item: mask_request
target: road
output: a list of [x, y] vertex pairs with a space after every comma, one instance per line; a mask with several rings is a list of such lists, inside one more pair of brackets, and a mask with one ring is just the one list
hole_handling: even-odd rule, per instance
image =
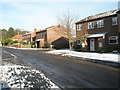
[[[64, 57], [56, 55], [49, 54], [43, 53], [46, 51], [42, 51], [26, 50], [22, 50], [7, 48], [3, 48], [2, 52], [3, 51], [6, 51], [16, 56], [18, 58], [16, 58], [19, 62], [23, 62], [28, 65], [42, 71], [43, 73], [55, 83], [62, 88], [118, 88], [118, 69], [113, 67], [108, 66], [95, 63], [90, 62], [80, 59], [76, 59], [68, 57]], [[7, 55], [3, 54], [3, 57]]]

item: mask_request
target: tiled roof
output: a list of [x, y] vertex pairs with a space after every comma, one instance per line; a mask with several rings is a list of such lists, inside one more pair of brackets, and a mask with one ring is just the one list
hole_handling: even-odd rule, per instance
[[49, 29], [50, 29], [53, 28], [51, 29], [55, 28], [53, 29], [60, 27], [65, 28], [61, 25], [56, 25], [48, 27], [47, 26], [46, 30]]
[[97, 19], [109, 16], [117, 14], [118, 10], [113, 10], [106, 12], [94, 15], [90, 16], [87, 17], [77, 22], [77, 23], [87, 21]]
[[22, 39], [22, 35], [16, 35], [12, 38], [15, 39]]

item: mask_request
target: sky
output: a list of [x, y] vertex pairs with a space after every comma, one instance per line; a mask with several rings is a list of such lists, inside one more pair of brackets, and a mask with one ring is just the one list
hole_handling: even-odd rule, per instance
[[113, 2], [114, 1], [108, 2], [100, 2], [94, 2], [96, 1], [89, 2], [85, 0], [83, 1], [78, 1], [74, 0], [72, 1], [68, 1], [62, 0], [59, 2], [54, 1], [54, 0], [50, 2], [51, 1], [43, 1], [41, 2], [40, 0], [34, 1], [15, 1], [16, 0], [12, 1], [11, 2], [6, 0], [7, 1], [1, 1], [0, 4], [0, 29], [8, 29], [10, 27], [17, 28], [25, 30], [32, 31], [34, 30], [34, 28], [40, 29], [44, 29], [51, 26], [59, 24], [57, 22], [57, 16], [67, 11], [68, 11], [74, 15], [77, 16], [78, 20], [76, 21], [78, 21], [88, 16], [104, 12], [116, 9], [118, 8], [118, 3], [117, 1]]

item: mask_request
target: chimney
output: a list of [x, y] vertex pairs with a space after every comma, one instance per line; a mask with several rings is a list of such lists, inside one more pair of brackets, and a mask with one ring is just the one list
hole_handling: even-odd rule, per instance
[[60, 24], [58, 26], [60, 29]]

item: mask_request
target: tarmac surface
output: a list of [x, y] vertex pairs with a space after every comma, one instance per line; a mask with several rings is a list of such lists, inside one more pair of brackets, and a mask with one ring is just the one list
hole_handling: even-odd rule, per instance
[[56, 84], [60, 87], [63, 88], [118, 88], [119, 86], [119, 69], [117, 68], [112, 67], [95, 63], [89, 62], [85, 60], [82, 60], [82, 58], [78, 60], [79, 59], [75, 59], [68, 57], [64, 57], [56, 55], [50, 55], [52, 54], [43, 53], [46, 51], [36, 50], [38, 51], [32, 50], [20, 50], [9, 48], [2, 48], [2, 53], [3, 51], [2, 57], [9, 57], [9, 55], [3, 53], [8, 52], [8, 54], [12, 54], [12, 56], [16, 59], [11, 63], [20, 64], [26, 65], [39, 70], [41, 71]]

